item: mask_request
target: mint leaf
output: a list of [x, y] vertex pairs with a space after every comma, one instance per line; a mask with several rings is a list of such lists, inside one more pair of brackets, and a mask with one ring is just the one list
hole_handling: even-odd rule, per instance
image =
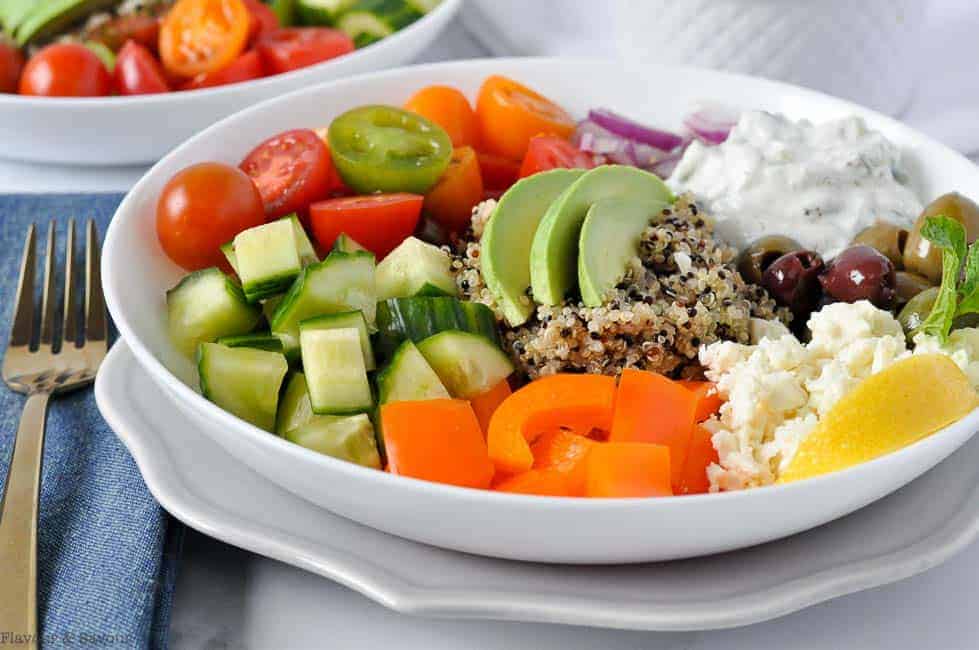
[[922, 236], [941, 249], [943, 262], [942, 279], [938, 295], [931, 312], [919, 327], [917, 331], [939, 338], [944, 343], [947, 339], [957, 312], [959, 293], [957, 285], [963, 260], [966, 256], [966, 233], [963, 225], [957, 221], [946, 216], [928, 217], [921, 231]]

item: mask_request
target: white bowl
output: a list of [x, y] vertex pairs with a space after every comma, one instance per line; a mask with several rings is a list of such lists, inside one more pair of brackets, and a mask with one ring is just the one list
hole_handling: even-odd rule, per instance
[[917, 188], [925, 198], [953, 190], [977, 194], [979, 170], [963, 157], [895, 121], [863, 108], [814, 92], [766, 80], [690, 68], [542, 59], [496, 59], [421, 66], [373, 74], [311, 88], [259, 105], [218, 123], [174, 151], [148, 172], [121, 204], [108, 231], [104, 245], [103, 278], [108, 306], [123, 337], [141, 364], [204, 434], [269, 480], [329, 510], [384, 531], [437, 546], [510, 559], [571, 563], [614, 563], [665, 560], [733, 550], [803, 531], [847, 514], [899, 488], [951, 454], [979, 429], [979, 411], [929, 438], [893, 454], [841, 472], [798, 483], [743, 492], [656, 499], [589, 500], [519, 496], [453, 487], [394, 476], [318, 455], [258, 429], [219, 409], [197, 393], [193, 364], [174, 350], [167, 336], [164, 294], [183, 274], [161, 251], [155, 232], [154, 213], [158, 192], [175, 171], [205, 159], [237, 163], [258, 141], [288, 128], [323, 126], [345, 109], [368, 103], [401, 103], [415, 90], [432, 82], [453, 85], [472, 95], [485, 77], [496, 72], [522, 80], [580, 116], [592, 106], [608, 106], [656, 125], [675, 128], [692, 105], [708, 99], [743, 108], [756, 107], [819, 121], [857, 113], [905, 150]]
[[157, 161], [174, 147], [218, 120], [262, 101], [323, 82], [409, 63], [443, 31], [463, 0], [444, 0], [435, 9], [408, 27], [374, 44], [341, 57], [296, 71], [248, 82], [201, 90], [129, 97], [85, 98], [53, 98], [0, 94], [0, 157], [31, 162], [102, 166], [148, 164]]

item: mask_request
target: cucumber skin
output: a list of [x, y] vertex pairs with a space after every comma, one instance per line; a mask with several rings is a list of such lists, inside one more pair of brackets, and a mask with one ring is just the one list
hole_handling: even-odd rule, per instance
[[375, 337], [375, 355], [382, 360], [390, 359], [400, 344], [406, 340], [417, 343], [437, 333], [448, 330], [458, 330], [483, 335], [499, 347], [500, 340], [493, 311], [479, 303], [464, 302], [452, 297], [415, 297], [411, 298], [392, 298], [378, 303], [377, 318], [377, 333]]
[[410, 341], [404, 341], [393, 354], [391, 360], [387, 366], [377, 374], [376, 381], [378, 392], [378, 407], [390, 401], [391, 383], [397, 379], [396, 373], [400, 372], [400, 360], [404, 354], [417, 354], [419, 358], [428, 368], [435, 382], [440, 384], [442, 391], [431, 391], [424, 394], [419, 393], [419, 397], [414, 399], [428, 399], [447, 398], [452, 397], [437, 374], [414, 343]]
[[470, 399], [487, 392], [514, 372], [515, 368], [508, 356], [495, 344], [485, 337], [467, 332], [457, 331], [446, 331], [434, 335], [419, 343], [417, 347], [419, 351], [438, 376], [453, 398]]
[[[209, 357], [206, 353], [207, 345], [202, 343], [198, 347], [196, 354], [196, 364], [198, 372], [199, 383], [202, 395], [220, 408], [225, 408], [213, 400], [213, 392], [210, 386], [206, 364]], [[237, 413], [223, 409], [229, 413], [259, 428], [272, 433], [275, 428], [277, 417], [279, 393], [288, 371], [287, 363], [279, 379], [279, 385], [275, 391], [276, 403], [267, 421], [259, 422], [249, 420]]]
[[248, 347], [268, 351], [282, 353], [283, 349], [281, 341], [270, 334], [247, 334], [243, 335], [238, 335], [221, 337], [216, 340], [217, 343], [230, 347]]
[[211, 342], [221, 335], [215, 336], [210, 340], [200, 340], [190, 344], [184, 345], [181, 339], [174, 336], [173, 325], [171, 321], [171, 308], [174, 300], [179, 301], [183, 292], [193, 290], [193, 285], [206, 276], [219, 274], [224, 279], [224, 288], [235, 303], [241, 307], [244, 321], [241, 327], [224, 335], [233, 335], [244, 334], [252, 330], [258, 323], [261, 318], [261, 310], [256, 306], [249, 304], [240, 286], [216, 267], [204, 269], [192, 272], [182, 278], [178, 284], [166, 292], [166, 299], [168, 310], [168, 328], [170, 332], [170, 337], [181, 351], [191, 356], [196, 354], [197, 346], [200, 342]]
[[294, 372], [285, 383], [285, 388], [279, 400], [276, 416], [275, 431], [277, 435], [282, 436], [288, 431], [304, 424], [317, 417], [312, 410], [304, 374], [300, 372]]
[[298, 273], [289, 273], [283, 275], [258, 282], [252, 283], [243, 287], [244, 294], [247, 300], [251, 303], [256, 303], [262, 300], [282, 293], [288, 289], [295, 280]]

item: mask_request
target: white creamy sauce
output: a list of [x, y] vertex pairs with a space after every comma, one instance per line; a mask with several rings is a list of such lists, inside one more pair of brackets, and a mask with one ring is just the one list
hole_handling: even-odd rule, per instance
[[668, 182], [675, 192], [691, 192], [716, 220], [718, 234], [739, 248], [764, 235], [777, 234], [789, 235], [805, 247], [830, 257], [842, 250], [859, 231], [879, 220], [910, 226], [923, 207], [911, 189], [900, 181], [904, 176], [898, 148], [877, 131], [869, 130], [860, 117], [850, 117], [815, 125], [805, 120], [794, 122], [782, 116], [759, 111], [744, 112], [726, 142], [711, 147], [695, 140], [688, 148]]

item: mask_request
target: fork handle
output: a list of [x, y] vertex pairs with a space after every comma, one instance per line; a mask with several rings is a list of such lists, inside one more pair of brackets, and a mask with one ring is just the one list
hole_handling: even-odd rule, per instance
[[[29, 395], [22, 412], [7, 480], [6, 490], [0, 505], [0, 646], [24, 644], [30, 647], [38, 647], [37, 602], [37, 539], [39, 494], [46, 415], [50, 393], [38, 392]], [[12, 635], [5, 639], [5, 633]]]

